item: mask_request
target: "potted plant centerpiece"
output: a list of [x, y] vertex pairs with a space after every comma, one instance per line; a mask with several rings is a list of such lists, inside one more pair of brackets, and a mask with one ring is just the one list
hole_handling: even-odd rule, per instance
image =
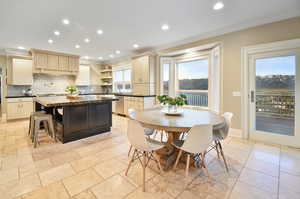
[[187, 105], [187, 99], [185, 95], [180, 95], [176, 97], [173, 98], [169, 96], [163, 95], [157, 97], [158, 101], [160, 102], [162, 106], [167, 106], [167, 111], [163, 110], [166, 114], [180, 114], [181, 112], [182, 111], [178, 111], [178, 107], [182, 107], [183, 105]]
[[75, 86], [67, 86], [65, 90], [67, 93], [67, 97], [72, 99], [77, 98], [78, 98], [79, 92], [77, 87]]

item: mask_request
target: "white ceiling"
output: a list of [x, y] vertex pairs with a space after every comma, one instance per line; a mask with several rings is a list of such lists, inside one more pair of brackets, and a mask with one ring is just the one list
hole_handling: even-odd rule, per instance
[[[83, 56], [87, 55], [96, 60], [100, 55], [106, 60], [118, 49], [122, 53], [114, 58], [136, 54], [132, 46], [135, 43], [139, 44], [141, 49], [149, 49], [161, 47], [211, 32], [235, 26], [236, 28], [251, 25], [255, 25], [288, 18], [300, 15], [300, 0], [223, 0], [225, 8], [219, 11], [214, 11], [212, 7], [215, 0], [93, 0], [0, 0], [0, 48], [16, 48], [21, 45], [27, 48], [36, 48], [76, 54]], [[162, 31], [160, 26], [165, 23], [169, 24], [170, 30], [166, 32]], [[61, 23], [64, 18], [70, 19], [70, 25], [66, 26]], [[53, 30], [59, 30], [62, 34], [58, 37], [53, 34]], [[97, 29], [102, 29], [105, 33], [101, 35], [96, 34]], [[83, 41], [87, 36], [92, 41], [88, 44]], [[50, 37], [55, 41], [52, 45], [47, 42]], [[75, 44], [79, 44], [82, 48], [76, 49]]]

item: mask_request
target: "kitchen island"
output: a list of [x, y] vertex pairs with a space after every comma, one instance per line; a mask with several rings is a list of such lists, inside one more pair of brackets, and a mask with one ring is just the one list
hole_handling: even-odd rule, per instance
[[112, 101], [117, 101], [118, 98], [112, 95], [88, 95], [86, 96], [80, 96], [75, 99], [69, 99], [68, 97], [64, 96], [41, 97], [37, 97], [34, 99], [36, 111], [44, 110], [49, 114], [53, 115], [54, 124], [57, 138], [63, 143], [91, 136], [110, 131], [112, 124]]

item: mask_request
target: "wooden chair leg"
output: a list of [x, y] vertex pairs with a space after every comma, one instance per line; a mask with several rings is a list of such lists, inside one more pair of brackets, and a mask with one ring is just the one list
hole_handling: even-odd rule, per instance
[[132, 149], [132, 145], [131, 144], [128, 152], [128, 157], [129, 157]]
[[143, 184], [142, 191], [145, 192], [145, 186], [146, 172], [146, 168], [147, 156], [146, 152], [143, 152], [143, 160], [142, 164], [143, 172]]
[[125, 176], [127, 176], [127, 174], [130, 168], [132, 163], [134, 160], [135, 154], [137, 150], [135, 149], [131, 159], [128, 164], [128, 166], [125, 173]]
[[217, 154], [219, 160], [220, 158], [220, 153], [218, 147], [218, 142], [217, 141], [213, 141], [215, 142], [215, 147]]
[[159, 155], [155, 152], [153, 152], [153, 157], [154, 157], [159, 168], [161, 175], [163, 172], [163, 171], [162, 167], [160, 163], [160, 159]]
[[207, 167], [205, 158], [206, 154], [206, 152], [201, 153], [202, 155], [201, 154], [202, 158], [202, 168], [204, 172], [205, 172], [209, 179], [211, 179], [211, 176], [209, 172]]
[[185, 177], [187, 178], [189, 173], [190, 159], [190, 154], [187, 154], [186, 168], [185, 171]]
[[219, 140], [218, 143], [221, 155], [223, 159], [225, 166], [227, 172], [229, 172], [229, 170], [225, 156], [223, 151], [222, 146]]
[[177, 156], [175, 163], [173, 167], [173, 169], [176, 169], [177, 165], [182, 154], [182, 150], [180, 150]]

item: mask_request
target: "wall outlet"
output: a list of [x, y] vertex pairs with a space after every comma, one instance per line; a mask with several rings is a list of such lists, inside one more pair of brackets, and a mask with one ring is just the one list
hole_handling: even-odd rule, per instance
[[240, 91], [235, 91], [231, 94], [235, 97], [240, 97], [241, 95]]

